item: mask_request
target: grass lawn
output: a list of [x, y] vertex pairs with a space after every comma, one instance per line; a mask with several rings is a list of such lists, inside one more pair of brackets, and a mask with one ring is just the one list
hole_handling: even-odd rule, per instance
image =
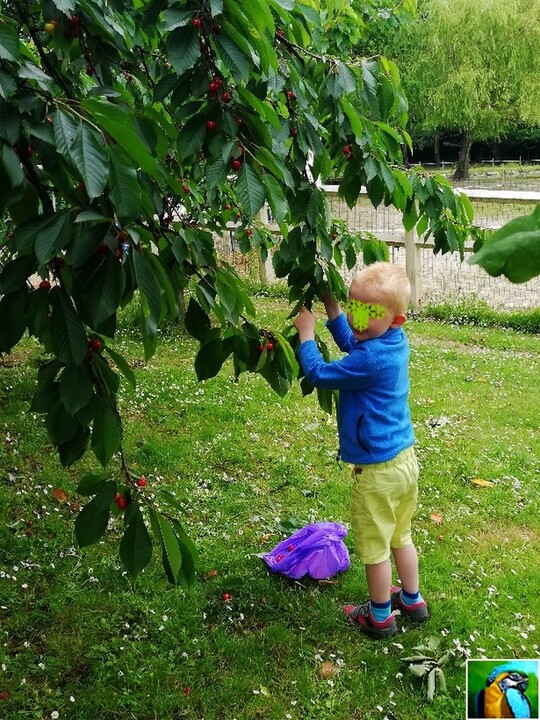
[[[164, 334], [156, 357], [145, 366], [135, 335], [127, 331], [115, 347], [125, 353], [137, 373], [137, 390], [122, 387], [121, 408], [125, 423], [125, 456], [132, 470], [148, 478], [147, 494], [168, 487], [185, 508], [182, 522], [200, 550], [201, 566], [196, 584], [188, 592], [168, 586], [157, 557], [135, 583], [126, 576], [116, 557], [119, 526], [113, 523], [104, 541], [83, 551], [74, 546], [73, 523], [80, 500], [73, 491], [82, 472], [98, 468], [90, 456], [69, 470], [62, 469], [47, 439], [41, 417], [28, 412], [39, 349], [29, 340], [0, 362], [1, 423], [0, 446], [0, 717], [8, 719], [145, 720], [419, 720], [462, 720], [466, 706], [464, 658], [540, 658], [540, 521], [538, 512], [540, 496], [540, 337], [510, 330], [446, 324], [414, 318], [406, 324], [411, 346], [411, 405], [421, 467], [420, 500], [415, 522], [415, 539], [420, 553], [423, 591], [433, 618], [417, 628], [398, 618], [400, 633], [388, 642], [370, 640], [348, 625], [340, 609], [344, 603], [363, 601], [367, 595], [363, 569], [355, 558], [350, 535], [351, 568], [333, 582], [289, 581], [270, 575], [257, 554], [271, 549], [283, 537], [279, 525], [331, 520], [347, 524], [351, 471], [336, 464], [336, 421], [321, 411], [314, 395], [303, 398], [297, 386], [281, 400], [259, 376], [243, 376], [236, 384], [228, 367], [216, 378], [198, 384], [193, 368], [196, 343], [180, 332]], [[438, 642], [437, 656], [449, 653], [445, 671], [448, 691], [427, 702], [425, 686], [400, 659], [429, 642]], [[268, 298], [257, 301], [261, 325], [281, 327], [287, 314], [284, 302]], [[69, 499], [59, 503], [52, 491], [63, 488]]]

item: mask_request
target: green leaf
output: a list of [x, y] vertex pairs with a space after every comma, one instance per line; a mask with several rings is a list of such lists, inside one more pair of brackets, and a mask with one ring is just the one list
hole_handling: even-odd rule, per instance
[[122, 439], [122, 424], [117, 408], [103, 401], [98, 407], [97, 413], [94, 418], [91, 442], [92, 450], [100, 462], [105, 467], [115, 452], [119, 450]]
[[136, 386], [136, 378], [134, 373], [123, 356], [118, 353], [107, 345], [106, 345], [104, 350], [113, 360], [121, 372], [131, 385], [134, 390]]
[[26, 321], [25, 312], [28, 293], [26, 286], [18, 290], [3, 296], [0, 300], [0, 352], [9, 352], [21, 339], [26, 329]]
[[51, 318], [51, 340], [53, 349], [58, 359], [67, 365], [80, 365], [86, 356], [88, 342], [84, 327], [69, 298], [59, 291], [51, 292], [53, 308]]
[[236, 184], [237, 196], [245, 212], [249, 219], [253, 219], [262, 207], [265, 199], [265, 189], [258, 176], [251, 166], [245, 162], [239, 173]]
[[20, 55], [20, 43], [19, 38], [16, 32], [4, 22], [0, 26], [0, 58], [12, 62], [18, 62]]
[[85, 318], [87, 322], [95, 328], [116, 312], [120, 304], [123, 290], [123, 276], [121, 266], [113, 253], [109, 252], [102, 260], [96, 270], [89, 277], [81, 279], [80, 296], [84, 304]]
[[167, 572], [170, 582], [175, 583], [182, 564], [182, 557], [177, 538], [171, 526], [161, 514], [150, 508], [150, 518], [153, 531], [162, 547], [163, 555], [164, 567], [170, 570], [170, 574]]
[[73, 225], [69, 211], [62, 211], [49, 217], [43, 218], [40, 225], [35, 226], [39, 228], [35, 234], [35, 243], [34, 250], [37, 258], [40, 264], [45, 264], [55, 257], [58, 253], [70, 240], [73, 230]]
[[111, 477], [111, 473], [107, 472], [107, 473], [96, 474], [90, 473], [84, 475], [81, 479], [76, 489], [77, 493], [84, 496], [90, 496], [95, 495], [104, 484]]
[[155, 275], [151, 264], [142, 252], [135, 252], [133, 256], [135, 273], [138, 286], [147, 302], [150, 313], [147, 319], [147, 328], [149, 333], [152, 334], [156, 331], [161, 313], [162, 307], [161, 296], [158, 282]]
[[170, 33], [167, 45], [169, 59], [174, 69], [179, 76], [184, 74], [186, 70], [193, 66], [199, 57], [200, 53], [198, 34], [193, 27], [191, 25], [184, 27], [178, 27]]
[[109, 174], [108, 158], [104, 150], [103, 138], [87, 125], [83, 123], [76, 140], [70, 148], [70, 155], [85, 184], [88, 196], [91, 200], [101, 195], [107, 182]]
[[75, 434], [79, 426], [79, 424], [67, 410], [62, 402], [58, 400], [55, 405], [50, 408], [45, 419], [45, 423], [50, 439], [55, 446], [68, 442]]
[[215, 39], [218, 51], [218, 56], [239, 83], [246, 80], [249, 75], [252, 63], [250, 58], [248, 59], [242, 50], [228, 37], [220, 34]]
[[83, 456], [87, 448], [90, 435], [90, 431], [88, 427], [79, 426], [73, 437], [65, 443], [60, 443], [57, 447], [57, 449], [60, 461], [63, 467], [69, 467]]
[[232, 349], [227, 352], [224, 348], [223, 343], [221, 339], [213, 339], [200, 348], [195, 359], [195, 370], [199, 381], [205, 380], [215, 376], [218, 373], [227, 357]]
[[288, 212], [288, 204], [281, 185], [272, 175], [266, 174], [263, 177], [263, 182], [266, 192], [266, 196], [276, 222], [279, 224], [283, 222]]
[[62, 372], [60, 380], [60, 398], [63, 404], [70, 414], [73, 415], [80, 409], [88, 404], [92, 396], [93, 388], [92, 379], [90, 374], [88, 365], [85, 363], [77, 366], [67, 365]]
[[201, 147], [206, 135], [206, 128], [200, 117], [194, 117], [189, 120], [179, 133], [178, 138], [178, 152], [179, 160], [185, 160], [193, 155]]
[[85, 547], [98, 541], [106, 531], [110, 515], [110, 505], [114, 499], [116, 491], [116, 483], [110, 482], [103, 485], [96, 496], [81, 510], [75, 521], [75, 535], [78, 543], [81, 547]]
[[131, 519], [127, 527], [121, 540], [119, 550], [121, 559], [129, 574], [134, 577], [140, 573], [149, 563], [152, 555], [152, 542], [139, 506], [133, 501], [130, 506], [131, 512]]
[[350, 123], [352, 130], [356, 137], [362, 137], [363, 127], [361, 119], [356, 110], [346, 96], [342, 95], [340, 99], [341, 104], [346, 115]]
[[207, 314], [200, 305], [194, 298], [190, 298], [184, 321], [187, 332], [202, 343], [204, 342], [211, 327], [209, 318]]
[[114, 206], [117, 217], [126, 222], [135, 219], [139, 213], [141, 208], [141, 190], [136, 170], [127, 160], [125, 153], [120, 150], [117, 146], [111, 145], [108, 148], [110, 163], [109, 185], [110, 187], [110, 197]]
[[18, 257], [6, 263], [1, 270], [0, 275], [0, 296], [14, 291], [24, 286], [31, 275], [36, 272], [37, 267], [35, 259], [30, 255]]
[[68, 113], [59, 110], [53, 114], [53, 124], [54, 136], [57, 149], [65, 158], [69, 158], [72, 147], [79, 134], [79, 126]]
[[194, 545], [185, 532], [182, 526], [177, 520], [173, 520], [172, 524], [176, 534], [178, 543], [182, 557], [182, 562], [180, 570], [177, 576], [177, 583], [183, 587], [188, 587], [192, 585], [196, 577], [196, 570], [198, 562], [198, 554]]
[[134, 160], [137, 166], [157, 180], [162, 176], [155, 158], [136, 131], [132, 115], [111, 103], [87, 97], [82, 104], [83, 108], [89, 113], [96, 124], [110, 134], [127, 155]]
[[540, 204], [532, 214], [514, 219], [495, 232], [490, 238], [486, 240], [483, 247], [468, 261], [473, 264], [478, 264], [492, 276], [505, 275], [512, 283], [523, 283], [540, 274]]

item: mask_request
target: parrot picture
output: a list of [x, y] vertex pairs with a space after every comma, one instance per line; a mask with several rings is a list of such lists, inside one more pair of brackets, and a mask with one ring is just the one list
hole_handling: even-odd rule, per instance
[[528, 686], [528, 676], [524, 673], [515, 669], [510, 665], [503, 665], [494, 668], [487, 678], [486, 687], [477, 694], [476, 702], [477, 706], [477, 718], [531, 718], [531, 703], [525, 693]]

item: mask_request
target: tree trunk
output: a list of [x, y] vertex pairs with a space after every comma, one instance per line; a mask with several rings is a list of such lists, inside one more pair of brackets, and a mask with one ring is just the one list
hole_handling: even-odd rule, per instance
[[440, 141], [440, 137], [439, 133], [436, 133], [433, 138], [433, 148], [434, 160], [437, 165], [441, 166], [441, 154]]
[[455, 171], [453, 177], [455, 179], [467, 179], [469, 175], [470, 153], [472, 142], [472, 135], [468, 132], [464, 132], [462, 138], [462, 142]]

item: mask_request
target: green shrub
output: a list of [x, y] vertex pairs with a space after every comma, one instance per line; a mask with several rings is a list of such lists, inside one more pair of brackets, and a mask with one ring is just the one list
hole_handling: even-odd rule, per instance
[[472, 325], [484, 327], [494, 327], [507, 328], [522, 332], [534, 334], [540, 333], [540, 308], [519, 310], [508, 312], [493, 309], [486, 302], [473, 296], [463, 299], [458, 302], [447, 301], [442, 303], [431, 303], [427, 305], [418, 312], [414, 314], [417, 319], [427, 319], [450, 323], [456, 325]]

